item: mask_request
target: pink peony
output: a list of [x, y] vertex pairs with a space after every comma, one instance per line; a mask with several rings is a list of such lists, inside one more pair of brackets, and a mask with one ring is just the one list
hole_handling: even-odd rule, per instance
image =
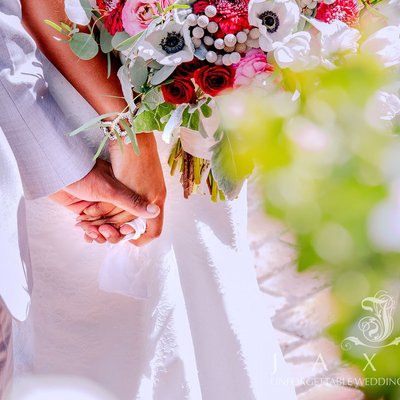
[[244, 86], [250, 85], [255, 76], [262, 73], [269, 73], [273, 71], [274, 67], [267, 62], [267, 58], [265, 53], [260, 49], [251, 49], [239, 63], [234, 65], [236, 71], [235, 75], [234, 84], [235, 87]]
[[[158, 14], [158, 10], [156, 4], [158, 0], [127, 0], [122, 12], [122, 18], [123, 26], [125, 30], [129, 35], [133, 36], [142, 31], [146, 29], [153, 19], [153, 16]], [[173, 3], [173, 0], [162, 0], [160, 1], [162, 8], [166, 8]]]

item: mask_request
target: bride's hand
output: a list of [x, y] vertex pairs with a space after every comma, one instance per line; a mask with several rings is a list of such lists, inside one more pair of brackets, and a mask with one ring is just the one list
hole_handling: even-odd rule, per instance
[[[164, 204], [166, 196], [166, 189], [162, 169], [159, 158], [155, 139], [152, 133], [138, 135], [137, 137], [140, 150], [140, 156], [136, 155], [131, 144], [125, 145], [122, 152], [117, 141], [110, 142], [110, 155], [112, 167], [116, 178], [144, 198], [151, 204], [157, 205], [160, 209], [160, 214], [155, 218], [147, 220], [147, 228], [145, 233], [137, 240], [130, 242], [138, 246], [143, 245], [160, 236], [162, 231]], [[78, 218], [82, 221], [80, 225], [88, 234], [88, 229], [92, 232], [97, 224], [99, 231], [103, 236], [108, 236], [108, 240], [114, 242], [120, 240], [121, 237], [117, 237], [116, 232], [112, 225], [120, 229], [120, 234], [125, 235], [133, 232], [132, 228], [125, 224], [135, 218], [135, 216], [113, 206], [102, 203], [97, 203], [85, 209], [83, 214]]]

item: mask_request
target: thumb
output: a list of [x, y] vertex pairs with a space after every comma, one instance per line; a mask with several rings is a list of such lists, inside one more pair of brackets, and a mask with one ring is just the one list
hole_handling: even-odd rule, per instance
[[114, 192], [112, 197], [106, 201], [112, 202], [116, 206], [128, 212], [133, 215], [138, 217], [149, 218], [154, 218], [158, 216], [160, 212], [160, 208], [155, 204], [150, 203], [143, 197], [120, 182], [114, 180]]

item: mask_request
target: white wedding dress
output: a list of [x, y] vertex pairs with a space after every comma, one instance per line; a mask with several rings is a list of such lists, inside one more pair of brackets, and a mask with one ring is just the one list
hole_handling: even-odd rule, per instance
[[[275, 334], [262, 303], [247, 242], [246, 222], [246, 188], [234, 202], [212, 203], [207, 196], [194, 195], [188, 200], [184, 199], [178, 177], [171, 177], [167, 165], [168, 147], [159, 140], [160, 156], [164, 166], [168, 195], [165, 207], [165, 224], [162, 236], [140, 250], [127, 243], [112, 246], [83, 243], [81, 231], [74, 229], [75, 215], [46, 199], [31, 201], [27, 204], [28, 226], [32, 263], [33, 289], [29, 320], [15, 325], [15, 351], [16, 373], [55, 374], [68, 374], [87, 378], [98, 383], [122, 400], [202, 400], [295, 400], [294, 389], [289, 385], [272, 383], [270, 379], [287, 378], [287, 372]], [[48, 64], [50, 87], [70, 117], [82, 122], [88, 119], [93, 112], [79, 94]]]

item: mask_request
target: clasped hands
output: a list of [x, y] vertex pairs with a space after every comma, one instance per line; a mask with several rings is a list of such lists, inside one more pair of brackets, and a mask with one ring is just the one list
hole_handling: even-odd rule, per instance
[[160, 236], [163, 224], [164, 204], [166, 196], [165, 184], [156, 144], [153, 134], [149, 133], [137, 136], [141, 152], [140, 156], [135, 154], [131, 145], [124, 145], [123, 152], [115, 141], [109, 143], [110, 161], [97, 160], [95, 165], [88, 175], [51, 196], [52, 200], [62, 205], [77, 214], [77, 226], [83, 230], [85, 240], [90, 243], [94, 241], [98, 243], [117, 243], [127, 235], [134, 232], [133, 228], [126, 224], [139, 216], [147, 220], [146, 232], [138, 239], [130, 242], [139, 247]]

